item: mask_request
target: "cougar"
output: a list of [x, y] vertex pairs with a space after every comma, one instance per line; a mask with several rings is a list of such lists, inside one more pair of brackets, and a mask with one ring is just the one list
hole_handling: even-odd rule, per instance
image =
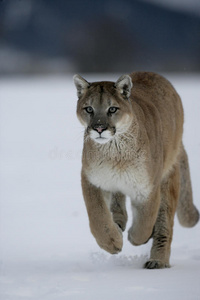
[[127, 214], [125, 202], [126, 195], [130, 198], [133, 216], [132, 225], [128, 232], [128, 240], [135, 246], [146, 243], [151, 237], [153, 240], [150, 257], [143, 267], [150, 269], [170, 267], [169, 262], [175, 211], [182, 226], [192, 227], [199, 221], [199, 213], [193, 203], [189, 166], [187, 155], [182, 142], [183, 126], [184, 117], [182, 104], [179, 96], [168, 80], [157, 74], [149, 72], [135, 72], [129, 75], [123, 75], [115, 82], [106, 81], [89, 83], [79, 75], [74, 75], [74, 82], [77, 89], [78, 98], [77, 109], [77, 117], [85, 128], [81, 178], [83, 195], [87, 210], [91, 231], [99, 246], [111, 254], [116, 254], [122, 250], [123, 242], [122, 233], [125, 229], [127, 221]]

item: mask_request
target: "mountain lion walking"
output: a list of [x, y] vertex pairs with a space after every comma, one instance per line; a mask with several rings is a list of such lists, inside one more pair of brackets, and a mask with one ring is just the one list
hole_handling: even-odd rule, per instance
[[186, 227], [193, 227], [199, 221], [199, 213], [193, 203], [189, 168], [187, 155], [182, 143], [183, 125], [183, 110], [180, 98], [171, 84], [164, 78], [158, 74], [147, 72], [136, 72], [129, 75], [122, 76], [115, 82], [106, 81], [90, 83], [78, 75], [73, 76], [78, 95], [77, 114], [78, 118], [85, 128], [84, 145], [82, 159], [82, 190], [89, 218], [91, 231], [100, 247], [112, 254], [118, 253], [122, 248], [123, 242], [122, 233], [125, 229], [127, 221], [127, 214], [125, 204], [125, 196], [130, 197], [133, 216], [132, 225], [128, 232], [128, 239], [134, 245], [140, 245], [145, 243], [152, 237], [153, 241], [150, 258], [143, 267], [150, 269], [169, 267], [170, 250], [173, 231], [174, 215], [176, 211], [181, 224]]

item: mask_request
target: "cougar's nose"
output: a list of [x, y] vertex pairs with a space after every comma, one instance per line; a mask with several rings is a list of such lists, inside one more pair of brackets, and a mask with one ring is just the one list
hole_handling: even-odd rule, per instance
[[99, 124], [97, 124], [93, 126], [94, 131], [95, 129], [100, 135], [105, 129], [106, 131], [107, 127], [106, 125]]

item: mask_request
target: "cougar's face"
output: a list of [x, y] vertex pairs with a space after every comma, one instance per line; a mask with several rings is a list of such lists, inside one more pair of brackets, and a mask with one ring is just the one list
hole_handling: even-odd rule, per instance
[[93, 83], [88, 86], [87, 90], [85, 90], [79, 98], [77, 106], [77, 114], [78, 118], [85, 128], [85, 133], [86, 137], [89, 137], [97, 143], [104, 144], [108, 142], [112, 139], [123, 133], [127, 130], [131, 123], [132, 119], [131, 110], [131, 106], [128, 100], [123, 98], [115, 86], [113, 82], [101, 82], [99, 83]]

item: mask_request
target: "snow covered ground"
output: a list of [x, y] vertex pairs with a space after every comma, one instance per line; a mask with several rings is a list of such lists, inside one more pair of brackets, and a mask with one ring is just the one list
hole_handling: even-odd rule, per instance
[[[127, 232], [124, 233], [124, 245], [123, 250], [120, 254], [112, 256], [100, 249], [89, 231], [88, 220], [82, 197], [80, 181], [81, 156], [83, 129], [76, 118], [76, 94], [71, 77], [48, 77], [38, 78], [0, 79], [0, 136], [1, 142], [0, 183], [0, 300], [32, 299], [37, 300], [54, 300], [66, 299], [75, 300], [150, 299], [177, 300], [200, 299], [200, 222], [196, 227], [189, 229], [182, 228], [176, 220], [175, 224], [171, 258], [171, 268], [162, 270], [146, 270], [142, 268], [149, 254], [151, 246], [151, 241], [144, 246], [134, 247], [127, 241]], [[185, 128], [184, 137], [185, 145], [189, 155], [195, 204], [200, 208], [200, 186], [199, 181], [200, 159], [200, 74], [187, 76], [167, 76], [176, 88], [182, 98], [185, 111]], [[86, 77], [90, 80], [116, 80], [118, 76], [103, 76]], [[131, 204], [127, 201], [128, 209]], [[129, 225], [132, 220], [129, 216]]]

